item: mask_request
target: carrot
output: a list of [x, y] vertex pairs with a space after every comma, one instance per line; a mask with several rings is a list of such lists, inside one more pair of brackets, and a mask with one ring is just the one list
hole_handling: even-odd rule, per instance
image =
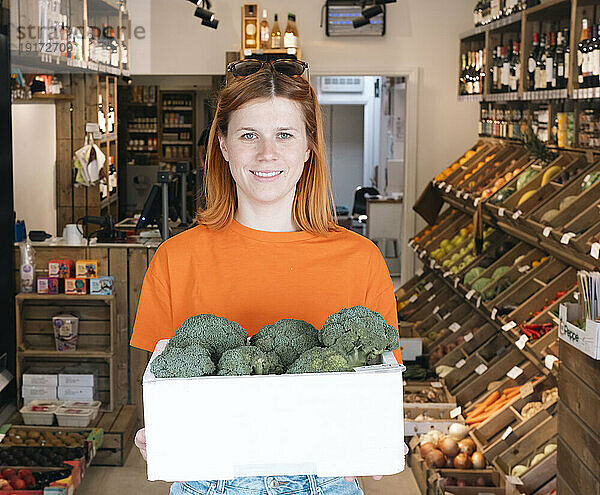
[[500, 398], [500, 395], [498, 391], [494, 391], [480, 404], [485, 407], [486, 407], [493, 403]]
[[504, 395], [506, 398], [511, 399], [519, 395], [520, 390], [516, 390]]
[[471, 424], [485, 421], [486, 418], [487, 420], [488, 414], [486, 413], [482, 413], [480, 414], [472, 417], [468, 419], [464, 419], [466, 424]]
[[515, 387], [511, 387], [504, 389], [503, 394], [507, 394], [516, 391], [518, 392], [520, 390], [521, 386], [517, 386]]

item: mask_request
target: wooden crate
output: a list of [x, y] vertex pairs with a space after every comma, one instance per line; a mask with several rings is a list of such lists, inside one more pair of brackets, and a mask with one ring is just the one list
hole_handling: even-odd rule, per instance
[[[489, 323], [484, 323], [468, 329], [474, 335], [470, 340], [466, 341], [463, 335], [462, 343], [458, 343], [457, 347], [447, 354], [435, 364], [436, 367], [441, 365], [455, 367], [460, 360], [468, 358], [471, 354], [485, 342], [497, 333], [497, 329]], [[450, 372], [450, 374], [444, 376], [445, 382], [449, 383], [446, 378], [454, 372]]]
[[114, 411], [100, 415], [97, 419], [96, 426], [104, 429], [104, 440], [102, 446], [97, 452], [92, 464], [104, 466], [123, 466], [131, 449], [134, 444], [133, 441], [139, 425], [136, 408], [133, 404], [120, 407]]
[[[462, 189], [461, 188], [466, 175], [471, 174], [469, 179], [476, 180], [480, 176], [484, 175], [483, 169], [485, 169], [487, 164], [492, 161], [501, 161], [504, 157], [512, 152], [514, 148], [505, 144], [507, 143], [490, 143], [490, 147], [475, 155], [454, 173], [446, 179], [446, 182], [456, 188]], [[475, 173], [476, 168], [482, 161], [486, 164]]]
[[[495, 466], [504, 474], [510, 477], [513, 467], [519, 464], [528, 465], [532, 457], [548, 444], [557, 442], [557, 417], [549, 417], [498, 456], [494, 462]], [[517, 487], [520, 492], [530, 495], [549, 482], [557, 474], [557, 451], [555, 450], [529, 469], [519, 477], [522, 484]]]
[[[82, 363], [92, 360], [102, 360], [107, 363], [109, 374], [109, 388], [108, 401], [103, 397], [103, 408], [110, 411], [115, 407], [116, 387], [115, 367], [116, 343], [116, 329], [115, 296], [63, 295], [17, 294], [16, 299], [16, 330], [17, 360], [16, 366], [17, 388], [20, 401], [24, 360], [38, 360], [59, 359]], [[56, 351], [52, 322], [52, 316], [62, 313], [72, 313], [79, 317], [79, 333], [77, 349], [72, 351]]]
[[[449, 494], [456, 495], [506, 495], [506, 489], [503, 485], [503, 481], [499, 473], [490, 469], [480, 470], [474, 470], [442, 469], [438, 471], [439, 479], [435, 482], [436, 488], [436, 495], [445, 495]], [[453, 478], [467, 481], [471, 483], [482, 477], [494, 485], [492, 486], [481, 487], [471, 486], [462, 487], [454, 486], [446, 486], [444, 482], [444, 478]]]
[[[454, 418], [450, 418], [450, 412], [457, 407], [455, 403], [453, 404], [412, 404], [408, 407], [404, 407], [404, 432], [405, 436], [422, 435], [433, 429], [440, 431], [446, 435], [450, 426], [456, 423], [464, 423], [464, 418], [460, 415]], [[427, 416], [432, 419], [416, 419], [421, 415]]]
[[[476, 153], [468, 159], [446, 178], [445, 181], [449, 184], [453, 184], [456, 179], [463, 176], [466, 171], [472, 168], [478, 162], [485, 159], [485, 157], [499, 149], [500, 149], [500, 143], [488, 141], [480, 141], [470, 149]], [[464, 153], [452, 163], [460, 163], [460, 160], [464, 157]]]

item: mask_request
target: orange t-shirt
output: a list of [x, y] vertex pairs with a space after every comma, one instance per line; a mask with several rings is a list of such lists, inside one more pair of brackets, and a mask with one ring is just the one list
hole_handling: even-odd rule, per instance
[[[165, 241], [157, 250], [149, 266], [144, 280], [130, 345], [153, 352], [157, 341], [172, 337], [185, 318], [204, 313], [214, 314], [237, 322], [252, 336], [263, 326], [284, 318], [303, 319], [320, 330], [328, 315], [347, 307], [362, 305], [381, 314], [388, 323], [398, 328], [396, 303], [389, 271], [379, 250], [370, 240], [344, 228], [325, 237], [305, 232], [268, 232], [251, 229], [235, 221], [224, 229], [213, 230], [201, 224]], [[400, 348], [393, 352], [400, 362]]]

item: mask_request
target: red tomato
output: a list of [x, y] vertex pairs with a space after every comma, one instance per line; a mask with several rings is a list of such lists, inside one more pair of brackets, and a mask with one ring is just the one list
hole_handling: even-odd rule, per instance
[[18, 472], [18, 477], [23, 479], [29, 476], [32, 476], [32, 474], [31, 470], [27, 469], [20, 469]]
[[6, 468], [1, 471], [1, 473], [4, 478], [8, 478], [12, 476], [12, 475], [16, 475], [16, 471], [15, 470], [10, 468]]
[[26, 487], [26, 482], [22, 479], [17, 479], [13, 482], [11, 482], [12, 485], [14, 489], [19, 490], [24, 490]]

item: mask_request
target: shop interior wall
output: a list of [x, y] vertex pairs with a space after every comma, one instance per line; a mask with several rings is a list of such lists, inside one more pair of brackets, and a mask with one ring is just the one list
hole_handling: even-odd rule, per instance
[[[472, 27], [473, 0], [402, 0], [387, 6], [387, 32], [383, 38], [355, 37], [327, 37], [319, 24], [324, 0], [264, 0], [258, 8], [267, 8], [270, 22], [274, 13], [278, 13], [284, 29], [288, 11], [296, 13], [303, 58], [309, 62], [313, 71], [325, 74], [330, 70], [346, 70], [350, 74], [355, 74], [358, 68], [367, 67], [381, 74], [409, 67], [420, 69], [419, 85], [416, 181], [419, 193], [430, 179], [474, 143], [477, 133], [478, 104], [457, 101], [457, 77], [459, 54], [459, 34]], [[193, 14], [194, 6], [183, 0], [153, 0], [149, 10], [147, 0], [130, 0], [128, 4], [133, 19], [132, 32], [138, 27], [138, 35], [132, 38], [132, 72], [139, 74], [222, 74], [225, 67], [225, 51], [239, 50], [241, 5], [246, 2], [231, 0], [214, 0], [213, 9], [220, 22], [217, 30], [203, 27]]]
[[12, 104], [13, 172], [14, 196], [14, 207], [17, 219], [24, 220], [28, 230], [44, 230], [52, 234], [56, 233], [56, 220], [57, 216], [56, 203], [56, 118], [55, 105], [51, 103], [32, 103], [28, 104]]

